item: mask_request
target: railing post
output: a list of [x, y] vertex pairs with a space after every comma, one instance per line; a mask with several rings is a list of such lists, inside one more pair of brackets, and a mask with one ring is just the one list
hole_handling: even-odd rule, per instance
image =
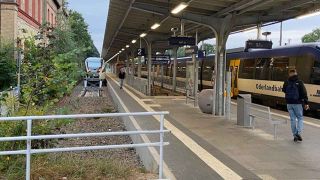
[[26, 160], [26, 180], [30, 180], [31, 176], [31, 141], [30, 137], [31, 139], [32, 123], [32, 119], [28, 119], [27, 122], [27, 143]]
[[[159, 151], [160, 155], [159, 170], [159, 179], [163, 179], [163, 145], [164, 133], [162, 132], [160, 134], [160, 149]], [[162, 131], [164, 130], [164, 114], [161, 114], [160, 117], [160, 131]]]

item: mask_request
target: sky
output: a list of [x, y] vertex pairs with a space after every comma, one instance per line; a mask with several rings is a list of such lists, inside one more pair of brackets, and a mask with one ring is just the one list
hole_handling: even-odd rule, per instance
[[[69, 8], [77, 11], [82, 14], [86, 22], [89, 26], [89, 33], [90, 33], [95, 45], [101, 54], [105, 30], [107, 16], [108, 12], [109, 0], [68, 0], [69, 4]], [[283, 22], [283, 44], [290, 42], [290, 44], [296, 44], [301, 43], [301, 38], [306, 34], [317, 28], [320, 28], [320, 16], [314, 16], [309, 18], [301, 19], [294, 19]], [[249, 32], [244, 32], [230, 35], [227, 43], [227, 49], [232, 48], [243, 47], [246, 40], [251, 39], [256, 39], [258, 31], [254, 30]], [[272, 26], [263, 27], [261, 32], [270, 31], [271, 35], [267, 38], [273, 41], [274, 47], [279, 46], [280, 34], [280, 24], [270, 25]], [[213, 39], [205, 41], [214, 44], [214, 40]]]
[[68, 0], [68, 6], [70, 9], [75, 10], [83, 15], [83, 16], [85, 20], [88, 25], [89, 32], [95, 45], [100, 53], [102, 49], [105, 31], [107, 15], [108, 14], [109, 0]]
[[[282, 27], [283, 31], [282, 46], [286, 43], [294, 44], [298, 44], [302, 42], [301, 40], [304, 35], [311, 32], [316, 28], [320, 28], [320, 16], [318, 15], [319, 16], [315, 16], [303, 19], [294, 19], [288, 20], [283, 22]], [[251, 39], [256, 39], [257, 37], [257, 30], [253, 30], [253, 31], [244, 32], [231, 35], [228, 40], [227, 43], [227, 49], [232, 48], [243, 47], [245, 43], [246, 40]], [[273, 41], [273, 46], [275, 47], [279, 46], [280, 36], [280, 23], [276, 24], [270, 26], [262, 27], [262, 32], [266, 32], [267, 31], [271, 32], [271, 35], [267, 37], [269, 38], [268, 39]], [[265, 39], [264, 35], [262, 39]]]

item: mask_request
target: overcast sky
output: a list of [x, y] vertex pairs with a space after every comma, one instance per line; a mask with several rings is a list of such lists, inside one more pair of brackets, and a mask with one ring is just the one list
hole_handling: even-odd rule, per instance
[[82, 14], [85, 19], [86, 22], [89, 26], [89, 33], [90, 33], [95, 45], [101, 54], [105, 30], [107, 16], [109, 3], [109, 0], [68, 0], [69, 5], [69, 8], [77, 11]]
[[[96, 46], [101, 53], [103, 42], [105, 29], [109, 3], [109, 0], [68, 0], [69, 4], [69, 8], [77, 11], [81, 13], [89, 26], [89, 31]], [[301, 39], [303, 35], [310, 32], [316, 28], [320, 28], [320, 16], [316, 16], [303, 19], [294, 19], [283, 22], [283, 44], [288, 42], [290, 38], [290, 44], [294, 44], [301, 43]], [[246, 40], [251, 39], [255, 39], [257, 35], [256, 30], [254, 31], [239, 33], [230, 36], [227, 43], [227, 48], [243, 47]], [[266, 27], [262, 27], [262, 32], [266, 31], [270, 31], [272, 33], [268, 38], [272, 40], [275, 46], [279, 46], [280, 32], [280, 24], [277, 24]], [[213, 39], [208, 41], [209, 42], [214, 43]]]

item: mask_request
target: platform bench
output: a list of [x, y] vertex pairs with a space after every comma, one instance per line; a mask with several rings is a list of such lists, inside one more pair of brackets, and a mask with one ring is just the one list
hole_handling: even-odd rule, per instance
[[249, 110], [250, 125], [254, 130], [255, 125], [255, 121], [257, 118], [267, 120], [273, 127], [274, 140], [275, 139], [277, 139], [277, 129], [279, 125], [288, 123], [288, 120], [286, 119], [276, 119], [270, 109], [270, 107], [265, 106], [252, 103], [247, 103]]

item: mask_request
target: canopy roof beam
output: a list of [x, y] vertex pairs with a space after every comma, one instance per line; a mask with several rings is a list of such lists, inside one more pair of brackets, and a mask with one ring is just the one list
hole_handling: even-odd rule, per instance
[[234, 4], [233, 5], [222, 10], [211, 16], [218, 17], [220, 17], [225, 16], [235, 11], [240, 11], [240, 10], [248, 7], [258, 3], [259, 2], [264, 1], [262, 0], [243, 0], [239, 2]]

